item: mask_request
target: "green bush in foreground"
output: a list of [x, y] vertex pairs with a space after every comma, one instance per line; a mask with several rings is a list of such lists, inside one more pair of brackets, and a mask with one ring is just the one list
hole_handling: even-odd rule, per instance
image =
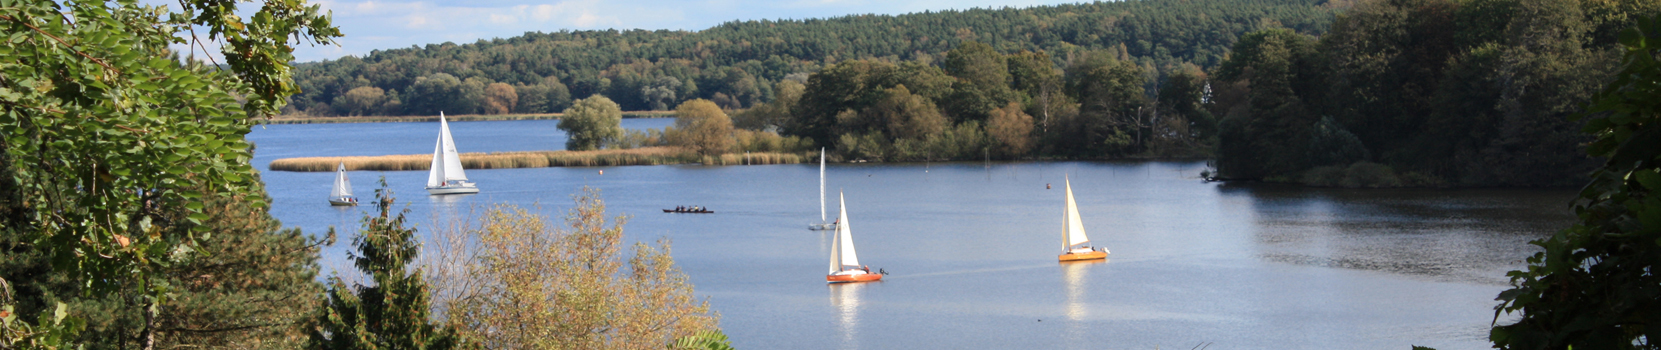
[[383, 178], [380, 189], [375, 190], [377, 215], [363, 218], [364, 229], [354, 240], [355, 251], [351, 257], [356, 267], [374, 280], [372, 285], [347, 285], [338, 277], [331, 277], [328, 291], [310, 333], [307, 349], [363, 350], [384, 349], [425, 349], [434, 350], [479, 348], [459, 334], [454, 327], [434, 325], [432, 321], [428, 287], [422, 277], [422, 269], [407, 270], [419, 251], [414, 229], [404, 227], [404, 213], [391, 214], [394, 199]]
[[1520, 313], [1521, 319], [1511, 324], [1494, 326], [1490, 337], [1497, 349], [1661, 349], [1661, 287], [1661, 223], [1661, 160], [1661, 61], [1661, 16], [1639, 20], [1639, 25], [1618, 35], [1625, 52], [1617, 79], [1596, 95], [1588, 106], [1583, 131], [1597, 137], [1587, 148], [1590, 155], [1608, 160], [1583, 189], [1574, 208], [1581, 222], [1548, 238], [1531, 242], [1545, 250], [1529, 258], [1526, 270], [1509, 272], [1513, 288], [1499, 294], [1495, 317], [1508, 313]]

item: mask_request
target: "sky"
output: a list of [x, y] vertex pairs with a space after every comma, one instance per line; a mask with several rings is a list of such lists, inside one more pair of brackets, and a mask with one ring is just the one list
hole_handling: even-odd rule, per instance
[[421, 46], [449, 41], [461, 44], [473, 43], [480, 39], [508, 38], [532, 31], [586, 30], [593, 29], [701, 30], [729, 21], [742, 20], [827, 18], [853, 14], [899, 14], [950, 9], [1022, 7], [1079, 2], [1052, 0], [699, 0], [683, 1], [661, 0], [608, 0], [523, 1], [503, 0], [463, 1], [358, 1], [312, 0], [325, 10], [332, 11], [334, 22], [346, 36], [336, 45], [319, 46], [303, 42], [294, 52], [297, 61], [306, 62], [338, 58], [349, 55], [361, 57], [373, 50]]

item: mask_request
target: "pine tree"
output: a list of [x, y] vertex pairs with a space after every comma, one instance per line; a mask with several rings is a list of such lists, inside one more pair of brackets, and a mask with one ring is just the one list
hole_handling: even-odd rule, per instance
[[375, 281], [373, 286], [354, 285], [349, 287], [338, 277], [332, 277], [326, 300], [310, 333], [309, 349], [457, 349], [478, 348], [475, 344], [457, 335], [454, 327], [433, 325], [430, 321], [429, 291], [419, 268], [409, 271], [409, 266], [418, 253], [419, 245], [415, 240], [415, 229], [404, 228], [404, 209], [395, 216], [391, 214], [394, 198], [383, 177], [380, 189], [376, 189], [378, 215], [363, 218], [364, 230], [353, 239], [356, 251], [351, 257], [355, 266]]
[[[5, 239], [7, 251], [0, 254], [6, 275], [17, 282], [26, 313], [38, 313], [59, 302], [68, 306], [67, 312], [85, 320], [87, 327], [75, 340], [87, 349], [139, 348], [148, 338], [156, 348], [252, 349], [295, 348], [305, 341], [305, 333], [299, 325], [315, 310], [304, 303], [322, 292], [322, 285], [316, 281], [319, 242], [308, 239], [299, 229], [287, 229], [247, 195], [219, 195], [204, 200], [206, 218], [198, 225], [173, 226], [171, 230], [198, 231], [197, 252], [182, 254], [166, 268], [158, 271], [157, 286], [167, 287], [167, 302], [147, 321], [145, 317], [145, 290], [128, 288], [88, 298], [64, 271], [54, 270], [36, 247]], [[183, 209], [166, 215], [173, 221], [183, 222]], [[266, 198], [262, 189], [253, 190], [259, 198]], [[152, 337], [145, 338], [146, 329], [152, 329]]]

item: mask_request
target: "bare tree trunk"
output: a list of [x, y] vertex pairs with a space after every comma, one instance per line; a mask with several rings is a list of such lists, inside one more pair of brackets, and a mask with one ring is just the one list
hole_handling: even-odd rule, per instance
[[141, 349], [146, 350], [151, 350], [155, 349], [155, 331], [157, 327], [157, 319], [156, 311], [157, 307], [155, 298], [147, 298], [143, 306], [144, 323], [144, 327], [139, 339], [141, 345]]

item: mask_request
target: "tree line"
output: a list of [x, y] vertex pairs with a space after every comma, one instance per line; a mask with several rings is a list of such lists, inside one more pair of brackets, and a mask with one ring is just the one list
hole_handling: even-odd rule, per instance
[[1316, 36], [1281, 28], [1251, 32], [1236, 43], [1229, 58], [1212, 71], [1210, 111], [1221, 120], [1216, 162], [1220, 177], [1345, 186], [1563, 186], [1582, 182], [1600, 160], [1584, 155], [1584, 145], [1592, 137], [1580, 132], [1584, 123], [1571, 117], [1602, 86], [1611, 80], [1621, 58], [1615, 33], [1635, 25], [1638, 18], [1661, 14], [1661, 2], [1634, 0], [1600, 1], [1566, 0], [1363, 0], [1337, 18], [1326, 35]]
[[[11, 1], [0, 12], [0, 104], [0, 349], [289, 349], [665, 348], [730, 348], [717, 327], [715, 314], [699, 301], [670, 256], [668, 242], [641, 244], [624, 254], [620, 218], [607, 218], [597, 191], [581, 191], [564, 229], [538, 230], [548, 219], [521, 213], [488, 217], [458, 236], [480, 237], [479, 227], [493, 228], [485, 243], [534, 241], [547, 245], [535, 259], [497, 259], [520, 246], [485, 246], [449, 260], [425, 261], [415, 229], [405, 227], [390, 191], [376, 190], [375, 211], [353, 235], [352, 263], [361, 275], [345, 272], [319, 282], [318, 249], [333, 242], [337, 234], [308, 235], [275, 221], [258, 171], [250, 163], [253, 145], [244, 138], [260, 120], [275, 115], [297, 88], [292, 83], [291, 48], [302, 41], [328, 45], [341, 35], [318, 6], [301, 1], [262, 1], [245, 19], [236, 15], [239, 3], [185, 0], [176, 8], [125, 2]], [[548, 294], [502, 294], [490, 289], [462, 289], [432, 278], [446, 262], [490, 285], [544, 291]], [[167, 48], [180, 40], [192, 44], [222, 40], [224, 62], [197, 62]], [[521, 326], [532, 309], [545, 327], [536, 339], [498, 336], [504, 325]], [[537, 274], [538, 280], [514, 279], [514, 273], [552, 265], [564, 268]], [[523, 262], [540, 266], [517, 266], [499, 261]], [[199, 25], [208, 35], [192, 35]]]
[[843, 61], [866, 60], [941, 65], [948, 51], [967, 42], [982, 42], [1001, 52], [1047, 52], [1055, 62], [1090, 51], [1117, 51], [1140, 67], [1159, 70], [1188, 64], [1208, 69], [1222, 62], [1231, 46], [1242, 34], [1270, 26], [1292, 28], [1308, 34], [1324, 34], [1340, 4], [1319, 0], [1142, 0], [1014, 8], [957, 10], [896, 15], [856, 15], [825, 19], [734, 21], [700, 31], [590, 30], [527, 33], [518, 37], [375, 51], [363, 56], [295, 65], [294, 83], [300, 90], [284, 112], [317, 115], [402, 115], [520, 113], [557, 113], [574, 99], [604, 94], [625, 110], [666, 110], [692, 99], [707, 99], [726, 109], [747, 109], [777, 98], [776, 84], [785, 80], [804, 81], [805, 76]]

